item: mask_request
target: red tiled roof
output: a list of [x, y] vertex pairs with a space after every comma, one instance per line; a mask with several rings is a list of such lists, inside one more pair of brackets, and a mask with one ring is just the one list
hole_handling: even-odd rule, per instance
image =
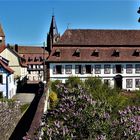
[[0, 47], [0, 54], [5, 48], [5, 46], [4, 45]]
[[[140, 63], [140, 56], [134, 56], [134, 52], [137, 50], [140, 50], [140, 47], [87, 47], [81, 48], [79, 46], [80, 55], [79, 57], [75, 55], [74, 54], [78, 47], [53, 47], [53, 49], [48, 59], [48, 62], [122, 62], [139, 61]], [[55, 55], [56, 49], [60, 48], [60, 57], [58, 57]], [[113, 56], [114, 50], [118, 50], [119, 52], [119, 57]], [[99, 56], [96, 56], [92, 55], [95, 50], [98, 50], [99, 54]]]
[[59, 41], [55, 44], [72, 45], [140, 45], [140, 30], [102, 30], [84, 29], [69, 29], [64, 32], [64, 33], [61, 37]]
[[[31, 46], [18, 46], [18, 53], [21, 54], [27, 54], [25, 53], [30, 54], [41, 54], [42, 53], [43, 55], [44, 51], [44, 48], [43, 47]], [[45, 51], [46, 54], [49, 54], [47, 53], [49, 52]]]
[[4, 66], [4, 70], [5, 69], [12, 74], [13, 73], [15, 72], [1, 60], [0, 59], [0, 64], [3, 68]]
[[23, 56], [26, 60], [26, 64], [42, 64], [43, 62], [43, 58], [47, 59], [48, 58], [48, 54], [45, 54], [45, 57], [44, 55], [43, 57], [44, 54], [41, 53], [42, 54], [37, 53], [39, 54], [24, 54]]

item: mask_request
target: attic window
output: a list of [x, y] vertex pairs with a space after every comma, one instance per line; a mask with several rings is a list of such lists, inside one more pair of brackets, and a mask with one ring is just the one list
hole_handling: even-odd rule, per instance
[[56, 57], [60, 57], [60, 49], [56, 49], [55, 53]]
[[40, 62], [44, 61], [43, 60], [43, 59], [40, 55]]
[[139, 56], [140, 53], [138, 49], [135, 50], [133, 55], [135, 56]]
[[96, 49], [95, 49], [92, 54], [94, 56], [98, 57], [99, 55], [99, 51]]
[[29, 62], [33, 60], [32, 59], [31, 57], [28, 57], [28, 60]]
[[76, 49], [75, 54], [75, 56], [80, 57], [80, 50], [78, 49]]
[[39, 60], [38, 56], [37, 58], [36, 56], [34, 60], [35, 62]]
[[113, 56], [119, 57], [120, 55], [120, 53], [118, 49], [116, 49], [115, 51], [114, 49]]

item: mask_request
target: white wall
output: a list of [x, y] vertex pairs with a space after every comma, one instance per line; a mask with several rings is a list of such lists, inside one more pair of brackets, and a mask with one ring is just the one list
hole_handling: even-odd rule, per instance
[[0, 91], [3, 92], [3, 97], [6, 97], [7, 95], [6, 96], [7, 90], [8, 87], [8, 99], [12, 98], [16, 93], [16, 87], [14, 83], [14, 75], [13, 74], [7, 75], [7, 73], [4, 73], [2, 74], [3, 78], [3, 82], [4, 83], [0, 84]]
[[[135, 90], [139, 88], [135, 88], [135, 79], [140, 79], [140, 74], [135, 73], [135, 64], [140, 64], [140, 63], [132, 63], [134, 64], [130, 63], [50, 63], [50, 80], [62, 80], [63, 83], [65, 83], [65, 80], [70, 76], [77, 76], [81, 78], [82, 79], [84, 79], [91, 76], [96, 77], [94, 76], [98, 77], [98, 76], [102, 78], [102, 80], [107, 79], [111, 80], [110, 81], [110, 85], [113, 87], [115, 82], [114, 79], [115, 76], [119, 74], [120, 75], [123, 77], [122, 82], [122, 89], [133, 90]], [[92, 65], [93, 69], [93, 73], [91, 74], [75, 74], [75, 65]], [[62, 65], [64, 68], [64, 73], [62, 74], [53, 74], [53, 67], [56, 65]], [[114, 75], [113, 70], [113, 66], [115, 65], [119, 65], [121, 64], [123, 68], [123, 72], [121, 73], [115, 73]], [[104, 65], [108, 65], [107, 64], [111, 65], [111, 70], [110, 74], [104, 74]], [[72, 65], [72, 74], [66, 74], [65, 71], [65, 65]], [[133, 66], [132, 73], [130, 74], [126, 73], [126, 65], [128, 64], [132, 64]], [[126, 79], [132, 79], [133, 82], [132, 87], [133, 88], [126, 88]], [[95, 65], [101, 65], [101, 73], [99, 74], [95, 74]]]

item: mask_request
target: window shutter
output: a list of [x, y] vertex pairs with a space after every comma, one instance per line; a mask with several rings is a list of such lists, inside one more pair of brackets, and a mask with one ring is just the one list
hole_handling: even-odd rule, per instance
[[116, 72], [116, 67], [117, 66], [113, 65], [113, 74], [117, 73]]
[[64, 74], [64, 66], [62, 64], [62, 74]]
[[93, 75], [94, 71], [94, 67], [95, 66], [91, 65], [91, 72]]
[[82, 74], [85, 74], [86, 73], [86, 69], [85, 65], [82, 65]]
[[79, 68], [78, 70], [79, 66], [77, 64], [75, 67], [75, 74], [78, 74], [79, 72]]
[[56, 66], [53, 66], [53, 74], [56, 74]]
[[124, 70], [124, 66], [122, 65], [121, 65], [121, 72], [122, 74]]

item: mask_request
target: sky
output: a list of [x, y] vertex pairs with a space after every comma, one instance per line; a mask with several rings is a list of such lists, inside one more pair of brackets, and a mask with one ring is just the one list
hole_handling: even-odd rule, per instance
[[140, 0], [0, 0], [0, 22], [2, 26], [5, 33], [6, 40], [6, 44], [8, 43], [14, 45], [14, 44], [23, 45], [42, 46], [43, 42], [46, 41], [47, 35], [50, 25], [51, 19], [53, 14], [55, 15], [56, 23], [59, 32], [61, 36], [67, 28], [72, 29], [140, 29], [140, 23], [138, 23], [138, 19], [140, 16], [137, 12], [140, 5]]

